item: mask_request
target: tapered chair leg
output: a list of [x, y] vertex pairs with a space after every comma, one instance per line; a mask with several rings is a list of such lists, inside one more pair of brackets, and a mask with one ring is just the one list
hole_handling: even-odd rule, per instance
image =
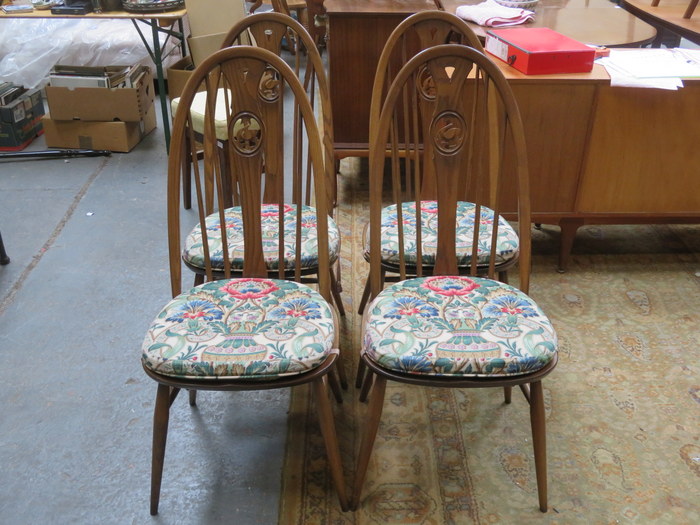
[[356, 511], [360, 502], [362, 488], [366, 474], [371, 454], [379, 426], [382, 413], [387, 381], [384, 377], [377, 376], [374, 386], [373, 395], [370, 401], [368, 411], [368, 421], [365, 427], [365, 434], [362, 440], [358, 458], [358, 462], [356, 470], [355, 481], [351, 503], [351, 509]]
[[360, 388], [362, 386], [365, 372], [366, 370], [366, 366], [364, 362], [365, 361], [360, 360], [358, 366], [356, 374], [355, 382], [355, 386], [356, 388]]
[[338, 375], [340, 382], [341, 387], [345, 390], [347, 390], [348, 386], [348, 382], [347, 375], [345, 369], [345, 368], [341, 362], [339, 361], [337, 365], [337, 369]]
[[340, 293], [340, 288], [339, 283], [336, 277], [335, 272], [331, 271], [331, 291], [332, 295], [340, 316], [345, 316], [345, 312]]
[[332, 477], [338, 495], [341, 508], [344, 511], [349, 510], [349, 506], [344, 478], [340, 453], [332, 410], [328, 397], [327, 386], [325, 382], [325, 377], [317, 380], [313, 383], [315, 396], [317, 404], [320, 426], [325, 445]]
[[189, 405], [193, 407], [196, 406], [197, 391], [193, 389], [192, 389], [188, 391], [189, 397]]
[[[360, 303], [358, 308], [358, 312], [361, 316], [364, 313], [364, 309], [369, 301], [371, 292], [370, 277], [368, 276]], [[381, 273], [381, 279], [382, 287], [384, 286], [386, 278], [386, 270], [382, 268]]]
[[369, 299], [370, 293], [370, 281], [368, 276], [365, 285], [361, 299], [358, 309], [358, 314], [362, 315], [365, 307]]
[[335, 371], [332, 370], [328, 375], [328, 381], [330, 389], [337, 403], [342, 404], [343, 400], [339, 380], [336, 375]]
[[538, 491], [539, 507], [542, 512], [547, 512], [547, 469], [545, 412], [543, 390], [541, 381], [530, 383], [530, 415], [532, 431], [535, 462], [536, 475]]
[[160, 383], [158, 386], [154, 414], [152, 457], [151, 490], [150, 515], [158, 515], [158, 510], [167, 435], [169, 419], [169, 412], [171, 401], [171, 388]]
[[365, 372], [365, 374], [359, 399], [362, 403], [367, 402], [369, 394], [373, 384], [375, 375], [371, 370], [367, 369]]
[[9, 264], [10, 260], [10, 259], [6, 252], [2, 238], [1, 233], [0, 236], [0, 265], [4, 265]]
[[512, 388], [511, 386], [507, 386], [505, 387], [504, 388], [504, 398], [505, 404], [509, 404], [511, 403], [512, 393]]

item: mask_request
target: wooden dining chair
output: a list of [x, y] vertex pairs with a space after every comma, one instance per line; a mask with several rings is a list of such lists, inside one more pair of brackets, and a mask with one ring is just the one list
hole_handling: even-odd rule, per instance
[[[281, 56], [289, 51], [294, 57], [292, 66], [303, 81], [313, 107], [323, 124], [321, 131], [326, 152], [327, 168], [331, 183], [328, 189], [331, 199], [335, 204], [337, 189], [336, 174], [333, 147], [333, 127], [328, 82], [321, 56], [311, 36], [303, 25], [286, 14], [278, 11], [252, 14], [237, 22], [229, 31], [222, 41], [221, 48], [237, 45], [255, 45], [269, 50]], [[224, 116], [217, 125], [217, 141], [220, 147], [220, 161], [224, 172], [230, 172], [228, 162], [229, 154], [228, 150], [229, 144]], [[199, 93], [193, 105], [195, 138], [201, 137], [201, 123], [206, 94]], [[183, 203], [187, 210], [191, 204], [191, 185], [188, 184], [190, 171], [186, 171], [184, 184]], [[179, 103], [178, 97], [171, 102], [173, 116]], [[221, 107], [219, 111], [223, 115]]]
[[[468, 25], [456, 15], [442, 11], [424, 11], [408, 17], [390, 35], [380, 57], [374, 82], [370, 111], [370, 142], [379, 119], [379, 115], [386, 92], [397, 72], [417, 52], [440, 44], [458, 43], [483, 51], [480, 41]], [[398, 210], [388, 206], [382, 214], [387, 218], [382, 225], [383, 244], [382, 249], [384, 277], [395, 281], [398, 268], [396, 259], [397, 241], [396, 229], [391, 224]], [[507, 269], [517, 263], [518, 249], [517, 234], [504, 218], [499, 217], [500, 227], [498, 271], [501, 279], [507, 282]], [[470, 238], [469, 217], [473, 215], [473, 206], [465, 201], [457, 211], [458, 221], [462, 225], [458, 255], [459, 267], [466, 271], [469, 265]], [[423, 231], [420, 248], [423, 272], [430, 273], [434, 258], [436, 231], [426, 227]], [[435, 174], [431, 172], [431, 165], [426, 162], [420, 182], [425, 200], [431, 199], [434, 192]], [[416, 275], [416, 259], [419, 247], [414, 236], [407, 241], [414, 248], [406, 252], [409, 273]], [[364, 258], [369, 262], [369, 230], [365, 228], [363, 239]], [[359, 313], [363, 313], [369, 294], [369, 283], [368, 279], [359, 307]], [[427, 112], [433, 103], [430, 99], [419, 100], [421, 109]], [[424, 145], [423, 156], [430, 156], [432, 147], [429, 143]], [[488, 247], [479, 253], [480, 260], [486, 258]]]
[[[388, 90], [370, 146], [369, 171], [370, 216], [370, 268], [371, 300], [364, 313], [361, 359], [372, 373], [373, 383], [360, 447], [351, 508], [358, 508], [374, 442], [380, 423], [387, 381], [439, 388], [505, 387], [505, 402], [510, 404], [512, 387], [519, 387], [529, 402], [540, 510], [547, 511], [546, 438], [542, 379], [554, 369], [557, 361], [557, 337], [550, 321], [528, 294], [530, 269], [530, 212], [528, 171], [525, 138], [520, 114], [511, 89], [498, 67], [481, 52], [461, 45], [447, 44], [428, 48], [412, 58], [399, 72]], [[520, 247], [517, 288], [496, 280], [501, 224], [493, 218], [499, 215], [501, 197], [506, 189], [517, 188], [517, 212]], [[383, 287], [383, 227], [387, 202], [395, 204], [396, 258], [400, 281]], [[472, 205], [470, 254], [467, 274], [458, 264], [462, 226], [457, 219], [464, 195]], [[437, 223], [437, 240], [429, 274], [424, 273], [423, 257], [412, 258], [411, 238], [421, 239]], [[434, 200], [425, 201], [419, 185], [423, 170], [432, 169], [436, 175]], [[418, 102], [420, 98], [431, 100], [430, 112]], [[429, 142], [432, 155], [424, 155]], [[414, 189], [405, 190], [410, 180]]]
[[[333, 147], [333, 129], [328, 83], [321, 58], [308, 33], [300, 23], [286, 15], [272, 11], [248, 16], [235, 24], [224, 38], [222, 48], [240, 45], [249, 41], [278, 55], [283, 55], [283, 43], [292, 32], [299, 47], [309, 48], [305, 53], [296, 53], [293, 61], [293, 69], [302, 81], [313, 111], [317, 114], [322, 130], [327, 199], [331, 204], [331, 216], [337, 193], [335, 163]], [[233, 93], [225, 93], [223, 87], [219, 87], [215, 99], [215, 130], [217, 150], [223, 177], [225, 203], [227, 207], [238, 204], [238, 194], [226, 188], [235, 188], [237, 175], [232, 159], [234, 152], [230, 137], [228, 106]], [[331, 273], [333, 298], [342, 316], [344, 311], [340, 295], [340, 280], [338, 260], [340, 247], [337, 227], [331, 219]], [[200, 142], [203, 135], [205, 110], [212, 101], [209, 92], [201, 91], [195, 95], [191, 110], [194, 141]], [[297, 134], [291, 137], [295, 154], [294, 162], [298, 163], [298, 169], [305, 177], [297, 183], [303, 186], [309, 186], [312, 171], [308, 155], [303, 151], [306, 146], [301, 135]], [[183, 192], [185, 207], [191, 203], [191, 180], [192, 166], [190, 162], [198, 156], [189, 153], [191, 147], [184, 152], [187, 164], [183, 172]], [[203, 282], [205, 273], [199, 253], [186, 256], [186, 264], [196, 273], [195, 284]], [[306, 257], [302, 260], [304, 274], [308, 275], [316, 272], [314, 257]], [[274, 272], [280, 263], [270, 256], [270, 270]], [[310, 192], [306, 191], [304, 205], [312, 205]], [[177, 111], [180, 100], [173, 100], [173, 110]], [[282, 163], [281, 159], [273, 158], [266, 162]], [[266, 191], [272, 191], [272, 185], [266, 185]], [[218, 269], [215, 273], [217, 278], [221, 276]], [[270, 170], [276, 170], [277, 166], [271, 166]], [[302, 240], [302, 246], [307, 247], [306, 242]]]
[[[293, 10], [297, 20], [303, 24], [318, 47], [322, 47], [326, 34], [326, 26], [325, 9], [323, 4], [323, 0], [270, 0], [273, 10], [291, 16]], [[255, 0], [250, 7], [250, 14], [254, 13], [262, 4], [263, 0]]]
[[[689, 0], [688, 4], [686, 8], [683, 13], [682, 18], [685, 19], [690, 19], [694, 13], [694, 12], [697, 7], [699, 0]], [[660, 5], [660, 0], [652, 0], [651, 5], [652, 7], [656, 7]]]
[[[158, 383], [154, 419], [151, 500], [151, 514], [158, 512], [170, 407], [181, 389], [189, 390], [190, 405], [196, 404], [196, 390], [258, 390], [284, 388], [308, 383], [312, 385], [332, 478], [343, 510], [348, 504], [332, 411], [329, 402], [329, 383], [338, 362], [338, 319], [331, 300], [331, 246], [340, 240], [329, 216], [323, 150], [315, 116], [300, 80], [283, 59], [262, 47], [236, 46], [218, 51], [197, 67], [184, 89], [175, 118], [168, 167], [167, 207], [171, 291], [173, 299], [158, 313], [147, 332], [142, 351], [143, 370]], [[180, 209], [182, 171], [186, 168], [185, 149], [195, 147], [191, 107], [201, 86], [207, 95], [203, 118], [203, 159], [193, 165], [193, 211]], [[230, 163], [236, 173], [235, 188], [224, 181], [216, 145], [216, 106], [220, 96], [225, 98], [226, 127], [231, 138]], [[295, 144], [296, 137], [303, 138], [313, 171], [310, 186], [304, 186]], [[182, 263], [203, 272], [204, 283], [182, 292]], [[315, 288], [302, 283], [306, 267], [313, 266], [318, 273]], [[225, 191], [238, 191], [240, 206], [227, 207]], [[315, 208], [303, 204], [309, 191]]]

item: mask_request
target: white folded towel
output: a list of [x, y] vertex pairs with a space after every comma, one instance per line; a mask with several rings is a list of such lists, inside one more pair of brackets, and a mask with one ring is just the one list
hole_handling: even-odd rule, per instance
[[488, 0], [476, 5], [465, 5], [457, 7], [456, 11], [456, 15], [465, 20], [474, 22], [481, 26], [498, 27], [517, 25], [530, 21], [534, 19], [534, 12], [518, 8], [510, 8], [497, 3], [495, 0]]

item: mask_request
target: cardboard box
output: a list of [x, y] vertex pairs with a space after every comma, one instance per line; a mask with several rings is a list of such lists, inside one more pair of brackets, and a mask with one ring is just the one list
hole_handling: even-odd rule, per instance
[[77, 120], [54, 120], [50, 114], [44, 117], [43, 122], [47, 146], [57, 148], [108, 150], [119, 152], [128, 152], [156, 127], [156, 117], [155, 106], [152, 104], [145, 114], [142, 120], [135, 122], [126, 122], [118, 121], [104, 122]]
[[187, 39], [188, 45], [192, 58], [195, 67], [199, 65], [209, 56], [219, 50], [227, 33], [219, 33], [215, 34], [210, 34], [199, 36], [192, 36]]
[[155, 95], [152, 73], [146, 67], [146, 72], [138, 79], [134, 88], [76, 88], [45, 86], [49, 112], [53, 120], [115, 121], [132, 122], [142, 121], [153, 104]]
[[171, 100], [180, 96], [186, 83], [192, 74], [194, 67], [191, 56], [186, 56], [173, 64], [167, 70], [168, 94]]
[[192, 36], [199, 36], [220, 33], [226, 34], [236, 22], [245, 17], [245, 11], [244, 0], [185, 0], [185, 5], [191, 33]]
[[109, 88], [124, 87], [133, 87], [131, 84], [131, 74], [139, 75], [143, 68], [126, 66], [106, 66], [102, 67], [94, 66], [67, 66], [58, 64], [54, 66], [49, 74], [49, 85], [56, 87], [66, 87], [70, 88], [87, 87], [105, 87]]
[[18, 151], [23, 149], [32, 142], [35, 138], [43, 133], [42, 118], [44, 114], [44, 106], [40, 90], [34, 89], [26, 92], [17, 99], [4, 106], [0, 107], [0, 151]]
[[485, 50], [520, 71], [528, 75], [588, 72], [592, 70], [595, 53], [595, 49], [561, 34], [548, 28], [512, 28], [489, 30], [486, 35]]

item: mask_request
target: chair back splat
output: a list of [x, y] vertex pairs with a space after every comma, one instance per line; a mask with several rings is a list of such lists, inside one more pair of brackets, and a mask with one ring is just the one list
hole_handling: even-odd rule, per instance
[[328, 81], [320, 53], [312, 38], [303, 25], [290, 17], [278, 12], [268, 12], [248, 16], [232, 27], [222, 42], [222, 48], [249, 43], [281, 55], [284, 49], [291, 49], [293, 56], [293, 69], [302, 82], [315, 112], [320, 115], [321, 127], [320, 131], [323, 141], [325, 165], [328, 181], [328, 191], [330, 202], [336, 204], [336, 176], [334, 148], [332, 112], [330, 102]]

